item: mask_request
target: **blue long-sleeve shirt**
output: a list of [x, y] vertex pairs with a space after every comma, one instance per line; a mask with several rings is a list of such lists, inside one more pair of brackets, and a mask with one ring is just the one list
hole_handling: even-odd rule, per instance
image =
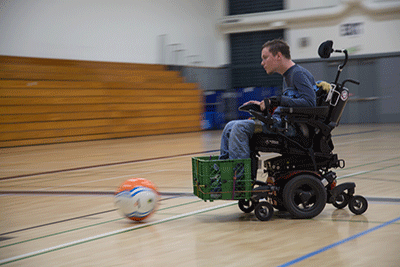
[[[313, 75], [307, 70], [299, 65], [295, 64], [295, 65], [288, 69], [283, 75], [283, 91], [281, 97], [281, 102], [280, 106], [287, 107], [316, 107], [316, 96], [314, 88], [315, 82]], [[279, 121], [280, 121], [280, 107], [279, 107], [274, 111], [273, 117]]]

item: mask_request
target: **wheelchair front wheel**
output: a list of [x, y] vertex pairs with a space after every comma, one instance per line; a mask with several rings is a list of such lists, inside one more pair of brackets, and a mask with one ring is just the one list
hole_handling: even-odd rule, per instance
[[349, 202], [350, 196], [345, 193], [342, 193], [338, 195], [332, 204], [332, 205], [338, 209], [342, 209], [346, 207], [347, 206]]
[[349, 206], [350, 211], [356, 215], [360, 215], [364, 213], [367, 209], [368, 208], [368, 204], [367, 200], [363, 197], [359, 195], [355, 195], [350, 199]]
[[239, 209], [246, 213], [250, 213], [251, 212], [255, 209], [256, 203], [253, 202], [255, 201], [250, 200], [240, 199], [238, 203]]
[[266, 202], [260, 202], [256, 205], [255, 210], [255, 215], [258, 219], [262, 221], [266, 221], [270, 220], [273, 215], [274, 211], [273, 207], [270, 203]]

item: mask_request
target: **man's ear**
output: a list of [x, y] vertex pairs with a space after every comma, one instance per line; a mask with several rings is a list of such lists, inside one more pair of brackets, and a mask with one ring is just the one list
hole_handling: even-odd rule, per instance
[[281, 52], [277, 52], [276, 57], [278, 60], [281, 60], [283, 56]]

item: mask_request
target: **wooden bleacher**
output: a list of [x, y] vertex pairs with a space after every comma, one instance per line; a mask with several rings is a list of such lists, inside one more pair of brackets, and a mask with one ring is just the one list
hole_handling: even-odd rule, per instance
[[0, 56], [0, 147], [7, 147], [80, 141], [186, 132], [199, 131], [202, 111], [202, 95], [196, 84], [185, 83], [179, 72], [166, 70], [163, 65], [118, 63], [17, 57]]

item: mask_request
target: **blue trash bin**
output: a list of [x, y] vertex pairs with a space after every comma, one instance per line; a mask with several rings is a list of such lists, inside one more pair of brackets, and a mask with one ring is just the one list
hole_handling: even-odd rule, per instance
[[211, 130], [212, 129], [222, 129], [225, 124], [225, 120], [223, 94], [223, 90], [216, 90], [212, 91], [204, 91], [205, 110], [203, 116], [203, 129]]

